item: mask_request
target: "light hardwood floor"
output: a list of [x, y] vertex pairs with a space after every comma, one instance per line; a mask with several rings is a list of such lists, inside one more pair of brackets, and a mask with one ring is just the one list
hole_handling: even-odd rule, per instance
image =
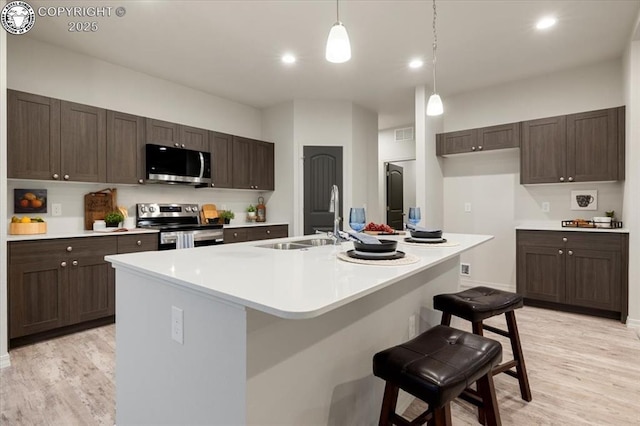
[[[640, 425], [640, 341], [635, 332], [616, 321], [526, 307], [516, 312], [534, 400], [527, 404], [520, 399], [516, 380], [503, 374], [495, 378], [499, 404], [503, 424], [517, 426], [540, 425], [613, 425], [617, 426]], [[114, 354], [115, 326], [107, 326], [10, 351], [12, 367], [0, 370], [0, 425], [113, 425], [115, 416], [114, 397]], [[453, 409], [454, 425], [477, 425], [474, 411], [470, 405], [455, 402]], [[510, 356], [509, 343], [501, 337], [486, 333], [503, 343], [505, 360]], [[404, 414], [412, 415], [423, 408], [422, 402], [415, 401]], [[454, 318], [453, 325], [469, 331], [469, 324]], [[503, 318], [493, 318], [488, 323], [504, 326]]]

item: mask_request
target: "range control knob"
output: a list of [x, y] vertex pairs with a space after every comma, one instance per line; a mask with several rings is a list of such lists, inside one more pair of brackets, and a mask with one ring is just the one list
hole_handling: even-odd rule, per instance
[[198, 205], [193, 205], [192, 207], [192, 211], [195, 212], [196, 212], [200, 209], [198, 209]]
[[146, 213], [147, 212], [147, 208], [146, 206], [142, 206], [141, 205], [140, 210], [142, 213]]
[[190, 212], [191, 211], [191, 207], [190, 206], [186, 206], [185, 209], [186, 212]]
[[150, 206], [149, 209], [149, 211], [153, 213], [154, 211], [155, 213], [156, 208], [154, 206]]

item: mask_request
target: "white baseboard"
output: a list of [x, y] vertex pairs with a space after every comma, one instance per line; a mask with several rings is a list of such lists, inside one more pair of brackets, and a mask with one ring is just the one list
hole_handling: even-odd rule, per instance
[[461, 290], [465, 290], [473, 287], [482, 286], [493, 288], [499, 290], [510, 292], [516, 292], [515, 283], [514, 285], [489, 282], [478, 281], [464, 278], [460, 278], [460, 284]]
[[627, 319], [626, 324], [628, 328], [640, 328], [640, 319], [634, 319], [627, 317]]
[[11, 365], [10, 360], [10, 356], [8, 353], [1, 356], [0, 357], [0, 369], [2, 369], [10, 366]]

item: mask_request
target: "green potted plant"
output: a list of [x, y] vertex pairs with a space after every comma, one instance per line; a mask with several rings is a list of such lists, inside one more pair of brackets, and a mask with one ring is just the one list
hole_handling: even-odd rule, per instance
[[223, 210], [219, 212], [219, 216], [223, 221], [225, 224], [229, 224], [231, 219], [232, 219], [236, 216], [235, 215], [232, 211], [228, 210]]
[[247, 221], [248, 221], [252, 222], [256, 220], [256, 207], [251, 204], [247, 207], [246, 211], [247, 213]]
[[118, 211], [113, 211], [106, 214], [104, 220], [106, 224], [107, 227], [118, 227], [120, 223], [124, 221], [124, 216]]

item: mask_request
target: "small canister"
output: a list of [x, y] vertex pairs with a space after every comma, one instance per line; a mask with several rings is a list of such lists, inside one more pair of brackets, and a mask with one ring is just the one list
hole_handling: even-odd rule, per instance
[[258, 199], [258, 204], [256, 207], [257, 212], [256, 216], [256, 222], [266, 222], [266, 207], [264, 203], [264, 199], [261, 195]]
[[95, 220], [93, 224], [93, 229], [94, 231], [107, 229], [106, 228], [106, 222], [103, 220]]

